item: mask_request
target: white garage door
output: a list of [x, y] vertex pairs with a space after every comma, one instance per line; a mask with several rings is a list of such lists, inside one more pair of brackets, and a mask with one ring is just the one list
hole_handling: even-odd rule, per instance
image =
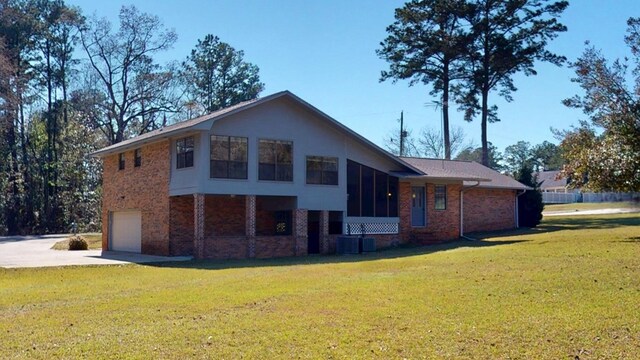
[[113, 212], [112, 217], [111, 250], [119, 251], [134, 252], [141, 253], [141, 215], [140, 211], [123, 211], [121, 212]]

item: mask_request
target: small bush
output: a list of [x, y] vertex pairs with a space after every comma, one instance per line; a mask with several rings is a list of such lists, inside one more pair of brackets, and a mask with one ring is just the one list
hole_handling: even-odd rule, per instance
[[88, 246], [87, 242], [83, 237], [79, 235], [75, 235], [75, 236], [70, 237], [68, 241], [68, 249], [71, 250], [87, 250]]

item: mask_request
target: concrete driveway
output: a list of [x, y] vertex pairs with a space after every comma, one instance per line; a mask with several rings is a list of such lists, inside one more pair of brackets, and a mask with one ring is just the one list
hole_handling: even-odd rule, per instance
[[106, 265], [136, 263], [144, 263], [174, 261], [187, 261], [192, 257], [169, 257], [146, 255], [132, 253], [96, 250], [78, 251], [70, 251], [52, 250], [51, 247], [57, 242], [69, 237], [68, 233], [58, 235], [22, 236], [0, 237], [0, 267], [9, 268], [65, 266], [70, 265]]

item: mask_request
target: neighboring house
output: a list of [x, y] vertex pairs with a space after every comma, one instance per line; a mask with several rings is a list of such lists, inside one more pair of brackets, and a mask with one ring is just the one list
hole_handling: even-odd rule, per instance
[[575, 192], [568, 189], [568, 179], [565, 177], [559, 177], [561, 171], [542, 171], [533, 174], [537, 176], [537, 180], [540, 184], [540, 190], [543, 192], [549, 192], [560, 193]]
[[344, 234], [358, 235], [362, 233], [375, 238], [378, 247], [386, 247], [401, 243], [431, 243], [455, 239], [467, 232], [517, 228], [517, 197], [527, 186], [476, 163], [395, 157], [291, 93], [284, 91], [147, 133], [97, 151], [94, 155], [103, 158], [103, 249], [166, 255], [192, 255], [198, 258], [259, 258], [335, 252], [337, 236]]

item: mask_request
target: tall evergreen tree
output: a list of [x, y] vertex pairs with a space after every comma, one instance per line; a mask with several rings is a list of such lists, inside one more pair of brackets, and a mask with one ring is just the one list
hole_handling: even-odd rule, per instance
[[408, 79], [410, 87], [416, 83], [433, 84], [430, 94], [440, 96], [443, 116], [444, 151], [446, 160], [451, 158], [451, 148], [449, 122], [450, 89], [454, 81], [467, 77], [463, 60], [468, 54], [469, 43], [471, 39], [464, 22], [468, 8], [466, 0], [413, 0], [395, 10], [395, 22], [387, 28], [388, 37], [380, 44], [381, 48], [377, 50], [378, 56], [390, 63], [389, 70], [382, 71], [380, 81]]
[[548, 42], [567, 30], [557, 19], [568, 6], [568, 1], [534, 0], [472, 0], [468, 21], [472, 28], [474, 40], [469, 67], [473, 69], [473, 77], [459, 89], [461, 103], [465, 110], [465, 119], [471, 121], [479, 112], [481, 120], [482, 164], [489, 165], [489, 152], [487, 130], [487, 123], [498, 121], [497, 107], [488, 105], [491, 91], [496, 91], [508, 101], [512, 100], [511, 93], [517, 90], [511, 77], [515, 74], [521, 72], [528, 76], [537, 74], [534, 67], [536, 61], [547, 62], [560, 66], [566, 59], [547, 50]]
[[192, 100], [191, 107], [195, 103], [200, 105], [205, 112], [212, 112], [245, 101], [257, 98], [264, 88], [264, 84], [260, 82], [258, 66], [244, 61], [244, 51], [236, 50], [228, 44], [222, 41], [216, 36], [209, 34], [203, 40], [199, 40], [196, 46], [183, 64], [182, 76], [187, 86], [187, 90]]

